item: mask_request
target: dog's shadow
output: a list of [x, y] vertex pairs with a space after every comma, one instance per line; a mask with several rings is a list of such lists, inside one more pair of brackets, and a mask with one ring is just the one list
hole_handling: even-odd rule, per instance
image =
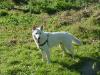
[[70, 70], [74, 71], [78, 71], [80, 74], [81, 75], [97, 75], [97, 71], [98, 73], [100, 70], [100, 60], [99, 62], [100, 57], [98, 57], [94, 59], [95, 58], [85, 57], [81, 57], [77, 56], [75, 57], [80, 59], [80, 60], [74, 64], [70, 65], [69, 65], [65, 62], [59, 62], [55, 61], [54, 63], [57, 63], [61, 65], [62, 67], [67, 68]]

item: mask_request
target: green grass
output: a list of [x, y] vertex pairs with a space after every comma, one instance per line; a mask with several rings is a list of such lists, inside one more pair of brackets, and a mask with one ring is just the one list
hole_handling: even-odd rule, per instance
[[[99, 8], [95, 7], [96, 8], [89, 8], [87, 9], [92, 11], [92, 14], [88, 17], [84, 17], [84, 15], [82, 13], [83, 10], [76, 11], [74, 10], [67, 10], [59, 12], [54, 15], [49, 15], [46, 13], [36, 14], [24, 13], [20, 11], [16, 10], [11, 10], [9, 11], [5, 9], [0, 10], [0, 75], [80, 75], [82, 67], [83, 67], [86, 62], [91, 61], [94, 66], [93, 70], [94, 69], [96, 68], [96, 71], [97, 75], [99, 75], [100, 73], [100, 64], [100, 23], [98, 20], [96, 15], [98, 15], [100, 16], [99, 12], [100, 14]], [[62, 54], [62, 50], [58, 47], [52, 48], [51, 51], [51, 64], [47, 64], [46, 62], [42, 62], [41, 59], [42, 58], [41, 53], [37, 48], [32, 38], [32, 34], [31, 36], [32, 30], [32, 26], [36, 26], [35, 25], [40, 26], [38, 25], [43, 25], [45, 31], [63, 31], [70, 32], [81, 40], [83, 44], [80, 46], [74, 46], [74, 50], [77, 56], [75, 58], [76, 61], [72, 60], [72, 58], [71, 57], [67, 55], [63, 57]], [[75, 17], [77, 16], [83, 16], [81, 17]], [[73, 21], [70, 21], [71, 17]]]

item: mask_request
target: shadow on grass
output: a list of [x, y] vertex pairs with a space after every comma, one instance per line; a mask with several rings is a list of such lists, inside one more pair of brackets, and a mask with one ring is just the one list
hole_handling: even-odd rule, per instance
[[77, 56], [76, 58], [79, 58], [80, 60], [74, 64], [70, 65], [64, 62], [55, 62], [53, 63], [57, 63], [61, 65], [62, 67], [67, 68], [71, 70], [76, 71], [80, 73], [80, 75], [97, 75], [97, 71], [98, 73], [100, 70], [100, 59], [99, 61], [100, 57], [98, 57], [94, 59], [95, 58], [85, 57], [81, 57]]

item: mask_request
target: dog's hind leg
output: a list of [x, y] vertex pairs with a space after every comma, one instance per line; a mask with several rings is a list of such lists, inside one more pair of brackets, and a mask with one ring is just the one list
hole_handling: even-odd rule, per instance
[[70, 43], [66, 45], [67, 47], [68, 52], [74, 59], [74, 54], [75, 56], [73, 49], [72, 43]]
[[64, 48], [63, 49], [63, 50], [73, 57], [74, 57], [74, 53], [72, 45], [72, 41], [70, 40], [68, 41], [62, 43], [64, 44], [62, 44]]
[[64, 57], [66, 53], [67, 55], [67, 52], [63, 44], [61, 43], [60, 42], [60, 46], [63, 51], [63, 55]]

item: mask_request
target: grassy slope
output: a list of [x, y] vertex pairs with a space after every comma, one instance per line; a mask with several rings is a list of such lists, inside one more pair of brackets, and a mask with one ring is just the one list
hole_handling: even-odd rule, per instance
[[[89, 17], [87, 17], [82, 13], [87, 10], [73, 11], [75, 10], [69, 11], [63, 11], [51, 16], [45, 13], [43, 13], [36, 15], [31, 15], [28, 13], [25, 14], [25, 13], [18, 11], [9, 11], [3, 10], [5, 11], [9, 14], [8, 15], [0, 17], [0, 67], [1, 73], [0, 75], [40, 75], [38, 74], [45, 75], [80, 75], [81, 69], [86, 61], [93, 61], [94, 67], [98, 66], [99, 65], [100, 67], [100, 64], [96, 64], [99, 63], [100, 63], [100, 46], [99, 48], [100, 40], [100, 21], [97, 21], [97, 16], [100, 12], [98, 8], [94, 7], [94, 8], [91, 7], [87, 9], [91, 12], [91, 13]], [[46, 63], [41, 61], [41, 54], [39, 50], [37, 49], [35, 44], [32, 38], [31, 33], [31, 29], [33, 25], [40, 25], [43, 24], [44, 26], [45, 31], [67, 31], [73, 34], [79, 38], [80, 38], [83, 43], [83, 45], [79, 46], [80, 47], [74, 46], [74, 50], [78, 56], [74, 59], [78, 61], [77, 62], [72, 60], [73, 59], [69, 56], [62, 57], [62, 50], [58, 47], [53, 48], [51, 51], [51, 64], [46, 64]], [[95, 71], [97, 71], [98, 75], [100, 74], [99, 68]]]

